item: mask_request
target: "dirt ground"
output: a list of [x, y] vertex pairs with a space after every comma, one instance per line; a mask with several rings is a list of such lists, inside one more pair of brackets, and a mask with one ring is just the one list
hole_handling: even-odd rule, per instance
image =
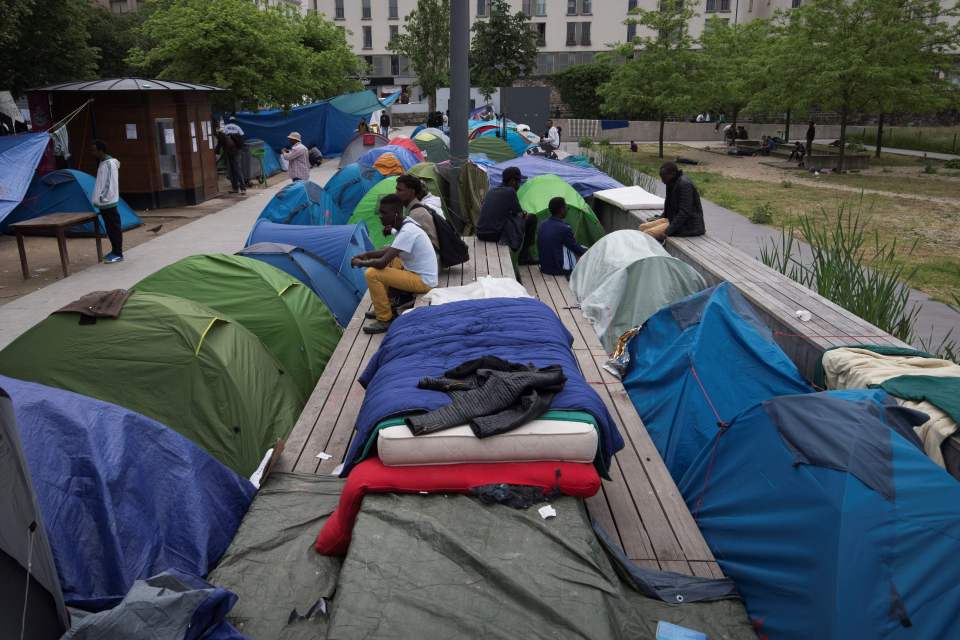
[[[63, 277], [56, 239], [52, 237], [25, 237], [25, 246], [31, 278], [25, 280], [22, 275], [17, 243], [14, 236], [0, 235], [0, 305], [9, 302], [19, 297], [40, 289]], [[123, 243], [125, 251], [165, 234], [207, 215], [218, 212], [242, 200], [244, 196], [229, 193], [230, 183], [221, 175], [219, 196], [194, 206], [137, 211], [143, 222], [141, 226], [124, 232]], [[96, 248], [94, 237], [74, 237], [67, 240], [70, 272], [75, 273], [96, 263]], [[267, 184], [272, 185], [288, 178], [282, 172], [269, 179]], [[110, 249], [108, 239], [102, 238], [103, 253], [107, 254]]]

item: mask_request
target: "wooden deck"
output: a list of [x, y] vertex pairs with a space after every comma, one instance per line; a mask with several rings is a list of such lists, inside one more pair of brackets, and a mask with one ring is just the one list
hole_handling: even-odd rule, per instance
[[[721, 572], [621, 383], [601, 367], [607, 357], [589, 323], [583, 317], [565, 279], [542, 275], [537, 267], [520, 267], [521, 280], [530, 293], [555, 310], [574, 338], [573, 349], [584, 376], [605, 402], [625, 439], [626, 447], [616, 455], [610, 471], [611, 479], [603, 483], [602, 491], [586, 502], [590, 514], [621, 545], [629, 557], [644, 567], [706, 577], [721, 577]], [[341, 463], [348, 448], [365, 392], [356, 380], [382, 342], [382, 336], [368, 336], [361, 331], [364, 312], [371, 308], [367, 296], [358, 308], [284, 447], [274, 469], [330, 475]], [[441, 274], [439, 286], [459, 286], [484, 275], [514, 277], [509, 251], [496, 245], [465, 238], [470, 246], [471, 261]]]

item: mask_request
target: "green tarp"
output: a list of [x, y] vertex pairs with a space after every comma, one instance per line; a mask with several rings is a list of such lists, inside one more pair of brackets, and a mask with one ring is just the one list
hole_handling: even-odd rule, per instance
[[155, 419], [185, 436], [239, 474], [249, 478], [267, 450], [291, 431], [300, 409], [300, 396], [293, 381], [255, 335], [239, 324], [205, 306], [175, 296], [134, 291], [117, 319], [98, 319], [93, 323], [80, 323], [76, 314], [56, 313], [41, 321], [0, 352], [0, 374], [65, 389], [126, 407]]
[[414, 142], [418, 148], [422, 151], [429, 162], [434, 163], [443, 162], [450, 159], [450, 154], [448, 146], [439, 138], [434, 137], [429, 139], [414, 138]]
[[[527, 179], [518, 191], [518, 197], [524, 211], [535, 214], [541, 223], [550, 216], [548, 205], [550, 200], [555, 197], [562, 197], [567, 205], [567, 214], [566, 221], [572, 228], [576, 239], [581, 245], [588, 246], [592, 245], [604, 236], [604, 230], [591, 208], [574, 188], [558, 176], [551, 174], [546, 174]], [[532, 251], [533, 257], [537, 257], [536, 244]]]
[[509, 144], [500, 138], [493, 136], [483, 136], [469, 141], [468, 146], [470, 153], [480, 153], [484, 154], [493, 162], [498, 163], [518, 157], [516, 152], [511, 148]]
[[371, 188], [363, 197], [355, 208], [353, 213], [349, 219], [348, 224], [356, 224], [361, 223], [365, 224], [371, 241], [377, 250], [392, 243], [392, 236], [385, 236], [383, 232], [383, 226], [379, 218], [378, 210], [380, 201], [383, 196], [396, 192], [396, 176], [383, 179]]
[[306, 402], [339, 340], [341, 331], [334, 317], [317, 295], [297, 279], [262, 261], [236, 255], [211, 254], [188, 257], [161, 269], [138, 283], [134, 290], [179, 296], [211, 308], [250, 330], [278, 360], [299, 390], [302, 404]]

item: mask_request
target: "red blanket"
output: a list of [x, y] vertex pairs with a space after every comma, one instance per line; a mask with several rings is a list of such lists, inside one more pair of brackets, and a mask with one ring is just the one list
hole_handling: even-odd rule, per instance
[[345, 555], [350, 542], [354, 522], [361, 506], [364, 495], [371, 492], [386, 493], [469, 493], [473, 488], [498, 483], [541, 487], [545, 490], [556, 489], [566, 495], [585, 498], [594, 495], [599, 490], [601, 482], [595, 467], [588, 463], [556, 462], [552, 461], [418, 466], [414, 467], [387, 467], [377, 458], [370, 458], [356, 466], [347, 479], [336, 510], [324, 525], [315, 543], [315, 549], [323, 555]]

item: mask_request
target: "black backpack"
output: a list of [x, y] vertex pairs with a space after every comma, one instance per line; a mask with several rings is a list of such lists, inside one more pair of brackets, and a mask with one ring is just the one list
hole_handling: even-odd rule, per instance
[[418, 206], [429, 212], [433, 220], [437, 235], [440, 264], [440, 268], [447, 268], [467, 262], [469, 258], [469, 250], [466, 244], [450, 223], [430, 207], [420, 202]]

